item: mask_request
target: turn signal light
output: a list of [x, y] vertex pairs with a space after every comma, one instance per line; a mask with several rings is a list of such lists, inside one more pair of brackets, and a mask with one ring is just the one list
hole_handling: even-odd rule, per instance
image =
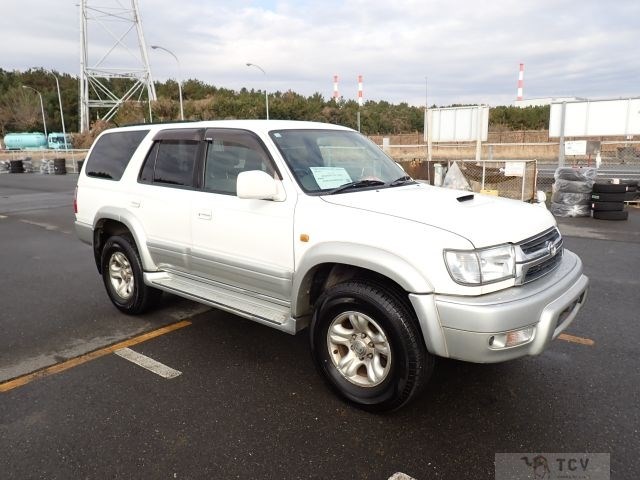
[[533, 337], [535, 331], [535, 327], [528, 327], [526, 328], [494, 335], [489, 338], [489, 346], [494, 349], [508, 348], [528, 343]]

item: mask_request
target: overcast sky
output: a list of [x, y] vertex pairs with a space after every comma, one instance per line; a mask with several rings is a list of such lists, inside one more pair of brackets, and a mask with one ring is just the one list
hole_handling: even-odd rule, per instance
[[[428, 104], [487, 103], [494, 106], [510, 104], [515, 100], [519, 62], [525, 64], [524, 98], [571, 96], [591, 98], [614, 98], [640, 95], [640, 0], [491, 0], [386, 0], [311, 1], [273, 0], [138, 0], [147, 45], [157, 44], [174, 52], [180, 60], [183, 78], [195, 78], [214, 85], [237, 90], [241, 87], [295, 92], [308, 95], [318, 92], [328, 99], [332, 93], [334, 73], [340, 75], [339, 93], [349, 100], [357, 97], [357, 74], [364, 75], [364, 99], [425, 104], [425, 76], [428, 80]], [[79, 0], [3, 0], [0, 12], [0, 67], [6, 70], [24, 70], [34, 67], [46, 67], [78, 76], [80, 53]], [[89, 20], [89, 64], [95, 64], [114, 43], [97, 20]], [[163, 51], [149, 50], [153, 78], [160, 80], [179, 77], [175, 60]], [[120, 47], [106, 58], [104, 65], [114, 67], [136, 63], [134, 56]], [[88, 5], [97, 8], [131, 4], [129, 0], [88, 0]], [[125, 32], [127, 24], [109, 21], [109, 27], [117, 37]], [[122, 39], [136, 49], [133, 32]], [[246, 65], [247, 61], [260, 65], [268, 75]]]

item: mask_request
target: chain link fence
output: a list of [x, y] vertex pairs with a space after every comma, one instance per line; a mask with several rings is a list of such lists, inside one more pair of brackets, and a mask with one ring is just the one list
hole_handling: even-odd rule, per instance
[[[488, 141], [483, 143], [481, 149], [481, 163], [475, 166], [476, 148], [476, 142], [444, 143], [432, 144], [431, 162], [427, 162], [427, 146], [422, 133], [387, 136], [371, 136], [370, 138], [379, 145], [395, 160], [400, 163], [414, 178], [428, 181], [434, 184], [434, 165], [441, 165], [446, 168], [454, 161], [460, 163], [461, 170], [466, 166], [465, 178], [469, 175], [469, 180], [475, 191], [479, 191], [476, 169], [483, 164], [492, 172], [503, 169], [517, 161], [525, 161], [527, 165], [525, 174], [524, 193], [519, 196], [513, 193], [524, 184], [519, 181], [485, 177], [485, 190], [498, 191], [498, 195], [527, 200], [531, 185], [527, 181], [531, 168], [535, 168], [533, 187], [548, 193], [552, 191], [553, 173], [559, 165], [560, 143], [555, 139], [549, 139], [547, 131], [506, 131], [504, 132], [489, 132]], [[565, 155], [564, 165], [578, 168], [599, 166], [598, 179], [607, 179], [614, 178], [640, 180], [640, 141], [627, 138], [613, 137], [592, 139], [600, 142], [599, 154], [595, 152], [587, 155]], [[565, 141], [580, 140], [576, 138], [566, 138]]]
[[447, 172], [455, 162], [463, 176], [467, 186], [471, 191], [526, 201], [532, 201], [536, 198], [537, 184], [537, 160], [496, 161], [454, 160], [442, 162], [414, 159], [409, 161], [402, 161], [398, 162], [413, 179], [426, 181], [434, 185], [442, 185]]

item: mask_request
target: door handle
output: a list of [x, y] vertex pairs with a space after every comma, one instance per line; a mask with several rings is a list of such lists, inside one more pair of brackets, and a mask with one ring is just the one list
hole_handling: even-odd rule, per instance
[[212, 218], [212, 212], [209, 210], [201, 210], [203, 211], [198, 211], [197, 214], [198, 219], [205, 220], [211, 220]]

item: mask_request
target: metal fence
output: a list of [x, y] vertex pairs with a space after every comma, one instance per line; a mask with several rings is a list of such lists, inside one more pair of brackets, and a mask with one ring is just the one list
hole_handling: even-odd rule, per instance
[[[560, 143], [551, 141], [541, 141], [547, 132], [511, 132], [498, 139], [499, 132], [490, 132], [488, 142], [482, 144], [480, 164], [473, 160], [476, 155], [476, 143], [432, 144], [431, 162], [427, 161], [427, 147], [420, 134], [393, 136], [382, 143], [382, 137], [370, 137], [375, 141], [395, 160], [400, 163], [413, 177], [434, 183], [434, 165], [448, 166], [454, 161], [459, 162], [462, 171], [464, 164], [474, 191], [479, 191], [477, 170], [480, 165], [487, 167], [493, 172], [517, 161], [525, 161], [527, 165], [523, 183], [518, 179], [485, 178], [485, 190], [498, 191], [498, 195], [526, 200], [536, 196], [531, 187], [550, 193], [552, 188], [554, 172], [559, 165]], [[609, 179], [614, 178], [640, 180], [640, 141], [627, 139], [600, 139], [600, 154], [593, 153], [588, 155], [565, 156], [564, 165], [576, 167], [598, 167], [598, 179]], [[531, 179], [530, 168], [535, 168], [533, 184], [529, 183]], [[525, 190], [518, 196], [518, 188], [523, 186]], [[501, 142], [495, 140], [507, 140]]]
[[[557, 165], [559, 156], [559, 142], [547, 142], [541, 143], [536, 142], [532, 143], [483, 143], [480, 156], [484, 160], [537, 160], [542, 163], [553, 165]], [[601, 141], [600, 159], [600, 166], [613, 166], [626, 165], [630, 167], [635, 167], [640, 173], [640, 141]], [[458, 143], [456, 144], [436, 144], [432, 145], [431, 159], [438, 161], [463, 160], [476, 157], [476, 143]], [[384, 150], [393, 158], [398, 161], [405, 161], [417, 159], [427, 160], [427, 144], [384, 144]], [[585, 165], [590, 164], [595, 166], [597, 154], [570, 156], [565, 156], [565, 164]]]
[[405, 171], [415, 179], [422, 180], [434, 185], [441, 185], [448, 171], [454, 163], [458, 166], [466, 184], [472, 191], [525, 201], [535, 200], [537, 188], [537, 160], [529, 160], [483, 161], [467, 160], [429, 161], [417, 159], [413, 159], [409, 161], [399, 161]]

